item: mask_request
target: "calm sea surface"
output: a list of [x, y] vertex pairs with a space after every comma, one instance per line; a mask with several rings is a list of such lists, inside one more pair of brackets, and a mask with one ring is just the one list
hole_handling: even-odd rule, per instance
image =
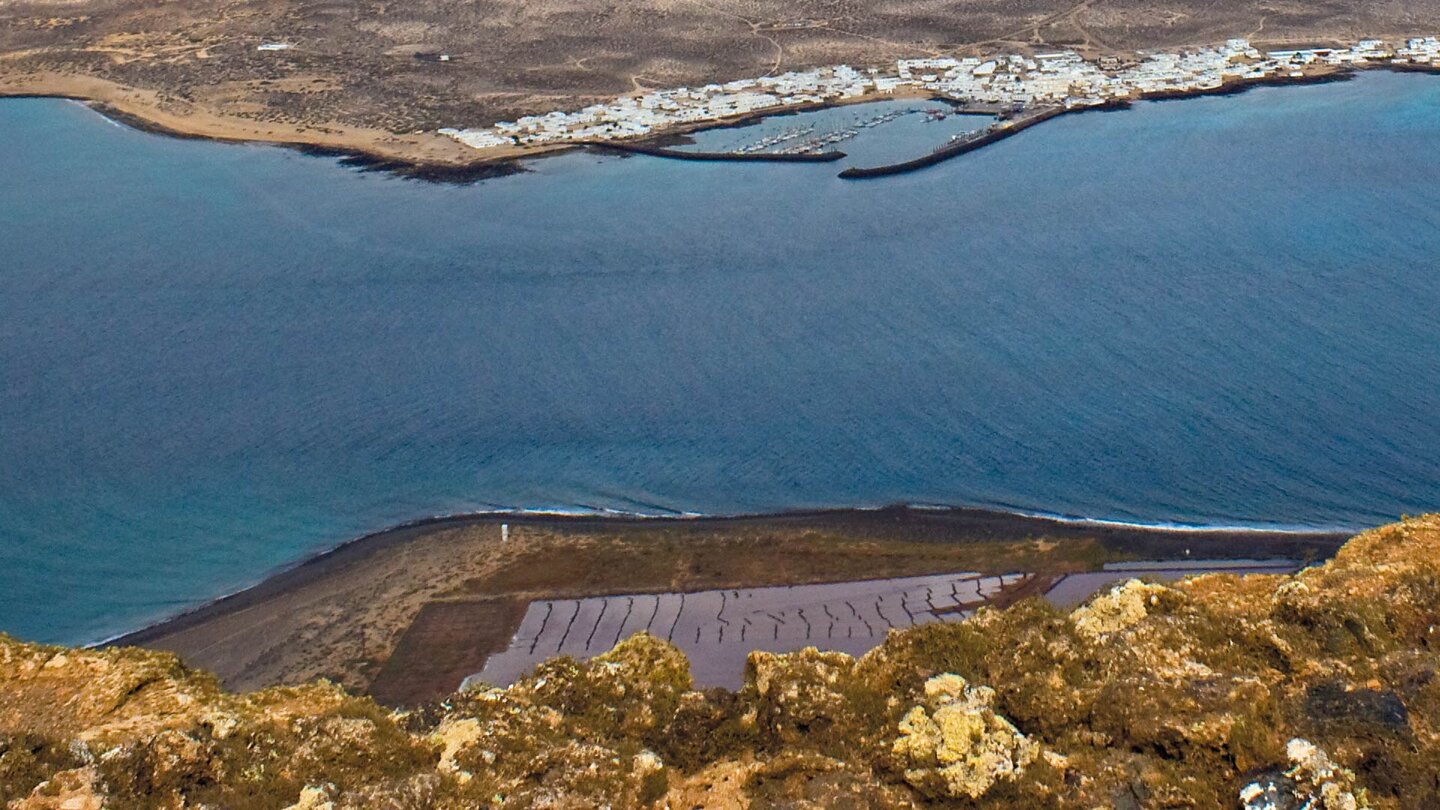
[[[75, 103], [39, 100], [0, 101], [0, 631], [65, 643], [99, 639], [255, 581], [273, 568], [371, 529], [436, 513], [505, 508], [713, 513], [894, 503], [966, 504], [1141, 522], [1354, 527], [1440, 507], [1440, 78], [1372, 74], [1348, 83], [1280, 89], [1065, 117], [922, 173], [854, 184], [833, 176], [843, 165], [724, 165], [576, 154], [533, 162], [529, 174], [451, 188], [363, 173], [282, 149], [163, 139], [116, 126]], [[902, 146], [928, 149], [957, 128], [912, 113], [893, 122], [894, 139], [840, 144], [866, 165]], [[702, 136], [700, 145], [733, 146], [751, 133], [727, 129]]]

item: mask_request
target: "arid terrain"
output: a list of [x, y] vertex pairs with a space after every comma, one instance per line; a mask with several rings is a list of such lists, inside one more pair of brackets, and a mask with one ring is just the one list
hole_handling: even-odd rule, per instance
[[[636, 90], [741, 78], [828, 64], [880, 65], [901, 57], [1073, 48], [1089, 56], [1212, 43], [1247, 35], [1259, 44], [1340, 42], [1363, 36], [1403, 36], [1440, 30], [1440, 0], [1366, 2], [1259, 0], [1083, 0], [966, 0], [960, 3], [919, 0], [637, 0], [623, 4], [604, 0], [426, 0], [398, 5], [380, 0], [246, 0], [147, 2], [136, 0], [0, 0], [0, 94], [59, 95], [91, 100], [162, 129], [199, 136], [325, 146], [408, 163], [454, 165], [475, 160], [471, 150], [433, 132], [444, 126], [481, 126], [522, 114], [574, 107]], [[261, 43], [285, 43], [287, 50], [259, 51]]]

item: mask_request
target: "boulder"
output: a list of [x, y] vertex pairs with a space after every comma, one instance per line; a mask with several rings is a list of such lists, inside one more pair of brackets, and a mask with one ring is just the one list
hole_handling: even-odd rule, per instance
[[995, 695], [989, 687], [971, 687], [960, 675], [944, 674], [926, 681], [924, 702], [910, 710], [899, 723], [899, 735], [893, 745], [893, 752], [906, 764], [905, 779], [910, 785], [930, 798], [979, 798], [998, 782], [1016, 779], [1038, 756], [1039, 747], [1028, 739], [1007, 719], [993, 711]]
[[1136, 579], [1130, 579], [1093, 599], [1073, 612], [1071, 618], [1077, 632], [1092, 641], [1099, 641], [1137, 625], [1155, 608], [1178, 598], [1179, 594], [1170, 588], [1160, 585], [1143, 583]]

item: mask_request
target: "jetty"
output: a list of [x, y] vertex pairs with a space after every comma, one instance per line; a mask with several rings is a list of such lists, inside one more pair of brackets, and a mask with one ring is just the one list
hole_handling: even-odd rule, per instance
[[1076, 109], [1091, 109], [1095, 107], [1071, 108], [1060, 106], [1044, 106], [1030, 109], [1012, 118], [998, 121], [980, 130], [955, 136], [950, 141], [927, 154], [907, 161], [875, 167], [851, 167], [840, 172], [839, 177], [845, 179], [864, 179], [901, 174], [925, 168], [1015, 135], [1030, 127]]
[[792, 162], [815, 163], [832, 162], [847, 157], [844, 152], [837, 151], [815, 152], [700, 152], [627, 143], [607, 142], [584, 142], [578, 145], [605, 151], [639, 154], [670, 159], [694, 161], [775, 162]]

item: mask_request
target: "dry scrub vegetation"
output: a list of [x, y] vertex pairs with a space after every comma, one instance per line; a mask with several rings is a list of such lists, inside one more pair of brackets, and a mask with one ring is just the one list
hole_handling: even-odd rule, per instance
[[132, 649], [76, 651], [0, 639], [0, 803], [10, 808], [177, 807], [247, 808], [691, 807], [1197, 807], [1425, 808], [1440, 805], [1440, 658], [1435, 645], [1440, 608], [1440, 516], [1428, 516], [1359, 534], [1332, 561], [1289, 577], [1206, 575], [1168, 586], [1128, 582], [1067, 615], [1036, 599], [966, 621], [902, 630], [859, 660], [838, 653], [753, 654], [743, 690], [692, 692], [687, 662], [673, 647], [641, 634], [587, 664], [556, 658], [509, 689], [474, 689], [412, 711], [390, 712], [325, 682], [235, 695], [168, 654]]

